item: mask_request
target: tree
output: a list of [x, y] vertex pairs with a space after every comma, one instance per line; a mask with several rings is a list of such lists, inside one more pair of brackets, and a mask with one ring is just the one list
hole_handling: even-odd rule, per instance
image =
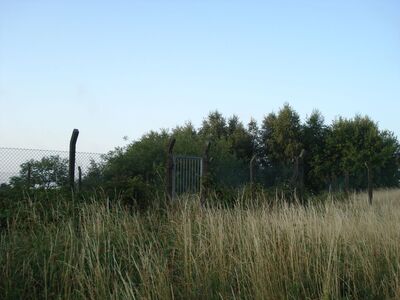
[[261, 132], [258, 125], [256, 120], [252, 118], [248, 124], [247, 126], [247, 130], [251, 138], [252, 147], [253, 155], [257, 155], [258, 159], [258, 160], [262, 159], [263, 154], [262, 149], [262, 143]]
[[151, 201], [156, 193], [163, 192], [166, 157], [166, 148], [171, 137], [176, 137], [174, 154], [202, 156], [206, 141], [211, 141], [209, 170], [211, 183], [214, 188], [230, 189], [240, 187], [249, 182], [249, 162], [253, 155], [257, 154], [256, 165], [257, 181], [267, 186], [278, 186], [291, 188], [290, 183], [293, 179], [295, 161], [303, 148], [307, 151], [304, 162], [305, 170], [305, 185], [308, 190], [318, 192], [325, 188], [327, 181], [332, 175], [340, 177], [347, 171], [352, 174], [352, 182], [355, 187], [365, 187], [365, 163], [370, 164], [376, 176], [376, 184], [382, 186], [393, 186], [399, 183], [398, 161], [399, 147], [398, 142], [392, 133], [379, 131], [377, 125], [368, 118], [358, 116], [353, 119], [340, 118], [327, 127], [320, 112], [314, 110], [303, 125], [296, 111], [286, 103], [277, 114], [271, 113], [264, 118], [260, 129], [253, 118], [246, 128], [236, 115], [227, 119], [217, 111], [211, 112], [204, 120], [201, 127], [197, 130], [190, 122], [170, 130], [151, 131], [132, 143], [122, 148], [117, 148], [106, 155], [102, 164], [93, 164], [84, 180], [96, 186], [100, 185], [111, 194], [122, 191], [125, 196], [136, 199], [143, 196], [147, 201]]
[[[53, 188], [57, 188], [66, 185], [68, 181], [68, 159], [62, 159], [60, 156], [56, 155], [54, 156], [44, 157], [40, 160], [31, 160], [24, 163], [20, 166], [19, 176], [15, 176], [10, 179], [10, 184], [13, 186], [20, 186], [22, 185], [31, 187], [48, 189]], [[30, 178], [28, 178], [28, 173], [30, 173]]]
[[400, 147], [399, 143], [397, 139], [392, 132], [386, 130], [379, 133], [382, 140], [382, 149], [381, 153], [382, 161], [381, 165], [376, 171], [375, 182], [377, 186], [386, 187], [398, 187], [400, 182], [400, 168], [398, 160], [400, 156]]
[[327, 138], [326, 158], [329, 158], [328, 165], [332, 173], [339, 177], [346, 171], [350, 172], [352, 179], [352, 185], [357, 188], [365, 188], [367, 184], [366, 179], [366, 165], [372, 174], [381, 174], [382, 178], [375, 176], [375, 183], [384, 186], [390, 184], [398, 185], [398, 171], [396, 166], [396, 153], [398, 153], [399, 147], [397, 140], [392, 134], [386, 131], [380, 131], [377, 124], [368, 117], [363, 117], [358, 115], [352, 119], [339, 118], [333, 122], [331, 131]]
[[200, 135], [209, 139], [213, 140], [217, 140], [227, 136], [228, 130], [226, 122], [226, 120], [222, 115], [222, 114], [217, 111], [214, 111], [209, 114], [207, 118], [203, 120], [202, 126], [199, 131]]
[[283, 108], [279, 111], [278, 115], [271, 113], [264, 119], [262, 129], [262, 134], [267, 155], [271, 162], [280, 163], [286, 165], [288, 165], [292, 163], [295, 157], [299, 155], [302, 147], [301, 138], [301, 128], [299, 115], [286, 103]]
[[230, 145], [231, 151], [235, 155], [237, 159], [242, 160], [246, 162], [249, 162], [251, 158], [254, 153], [253, 144], [253, 139], [250, 133], [247, 131], [242, 122], [240, 122], [238, 116], [232, 116], [228, 121], [228, 141]]
[[159, 168], [163, 167], [166, 160], [165, 153], [165, 149], [169, 139], [170, 135], [165, 129], [160, 132], [152, 131], [144, 135], [137, 141], [135, 141], [123, 148], [117, 148], [106, 155], [105, 160], [106, 161], [103, 168], [104, 179], [108, 188], [125, 189], [129, 186], [130, 179], [140, 176], [144, 180], [148, 182], [159, 182]]
[[172, 134], [176, 139], [176, 143], [174, 148], [174, 152], [183, 155], [188, 155], [201, 156], [204, 150], [204, 144], [207, 137], [201, 137], [198, 132], [195, 128], [192, 123], [188, 122], [183, 126], [179, 126], [172, 130]]
[[266, 180], [272, 185], [281, 184], [287, 184], [293, 175], [293, 167], [296, 157], [299, 155], [302, 148], [302, 142], [300, 117], [287, 103], [277, 114], [271, 112], [263, 121], [261, 132], [264, 147]]
[[314, 110], [311, 115], [307, 118], [305, 123], [302, 127], [302, 139], [303, 146], [306, 151], [305, 162], [305, 185], [310, 189], [316, 192], [323, 189], [325, 186], [325, 178], [328, 171], [325, 164], [326, 160], [325, 152], [326, 144], [326, 139], [329, 132], [329, 127], [324, 124], [324, 118], [318, 110]]
[[104, 178], [103, 178], [105, 162], [104, 160], [104, 156], [103, 154], [102, 159], [104, 161], [98, 162], [94, 161], [96, 160], [91, 159], [90, 162], [88, 169], [87, 167], [86, 175], [83, 177], [82, 182], [82, 186], [85, 187], [99, 187], [104, 182]]

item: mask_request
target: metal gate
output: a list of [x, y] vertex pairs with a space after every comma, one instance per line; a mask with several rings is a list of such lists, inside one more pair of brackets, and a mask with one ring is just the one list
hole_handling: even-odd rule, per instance
[[186, 156], [176, 155], [174, 157], [173, 180], [172, 184], [173, 192], [173, 197], [178, 196], [184, 194], [192, 194], [199, 193], [201, 188], [202, 168], [202, 158], [194, 156]]

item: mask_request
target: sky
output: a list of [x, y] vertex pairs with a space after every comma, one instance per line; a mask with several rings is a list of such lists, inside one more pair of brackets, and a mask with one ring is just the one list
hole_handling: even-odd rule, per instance
[[352, 117], [356, 114], [368, 115], [379, 123], [380, 128], [391, 130], [400, 138], [400, 0], [343, 0], [327, 1], [295, 0], [265, 1], [173, 0], [114, 1], [66, 0], [0, 0], [0, 147], [12, 147], [67, 150], [72, 129], [80, 129], [77, 150], [89, 152], [106, 152], [127, 143], [123, 137], [135, 140], [148, 131], [174, 127], [190, 120], [197, 128], [210, 111], [218, 110], [227, 117], [236, 114], [246, 124], [252, 117], [261, 122], [264, 116], [273, 111], [277, 112], [286, 101], [299, 113], [303, 120], [315, 109], [320, 109], [328, 124], [338, 116]]

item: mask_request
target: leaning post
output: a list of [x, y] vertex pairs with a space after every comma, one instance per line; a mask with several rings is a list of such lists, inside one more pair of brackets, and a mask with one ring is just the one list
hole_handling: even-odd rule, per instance
[[368, 200], [370, 205], [372, 205], [373, 197], [373, 176], [371, 168], [369, 163], [365, 162], [365, 164], [367, 171], [368, 190]]
[[296, 156], [294, 159], [293, 173], [291, 181], [291, 185], [293, 186], [294, 190], [294, 201], [297, 201], [299, 197], [298, 196], [298, 190], [299, 172], [299, 156]]
[[69, 155], [69, 184], [72, 191], [76, 190], [75, 189], [75, 169], [76, 149], [76, 145], [79, 133], [79, 129], [74, 129], [70, 140]]
[[208, 197], [209, 191], [210, 178], [209, 177], [209, 163], [210, 159], [209, 154], [211, 144], [209, 140], [206, 143], [202, 161], [202, 171], [201, 186], [200, 201], [202, 206], [205, 206], [207, 197]]
[[304, 181], [304, 160], [306, 155], [306, 151], [304, 148], [299, 155], [298, 164], [298, 182], [299, 198], [301, 203], [304, 204], [304, 186], [305, 188]]
[[168, 145], [167, 152], [166, 176], [166, 195], [167, 201], [172, 201], [173, 197], [173, 173], [174, 167], [173, 154], [173, 150], [176, 140], [175, 138], [171, 138]]
[[256, 154], [255, 156], [254, 154], [250, 161], [250, 181], [251, 197], [254, 198], [255, 191], [254, 178], [254, 163], [256, 158]]

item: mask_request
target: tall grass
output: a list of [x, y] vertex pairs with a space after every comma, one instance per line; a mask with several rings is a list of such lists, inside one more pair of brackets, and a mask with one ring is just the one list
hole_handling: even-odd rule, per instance
[[379, 191], [372, 206], [368, 205], [366, 195], [355, 195], [348, 201], [339, 202], [331, 201], [308, 206], [286, 205], [263, 206], [239, 205], [233, 208], [200, 208], [196, 198], [182, 199], [164, 211], [134, 212], [119, 205], [110, 206], [106, 198], [79, 203], [60, 198], [52, 199], [44, 205], [41, 201], [26, 201], [21, 204], [0, 235], [0, 299], [54, 298], [67, 299], [356, 299], [375, 299], [400, 298], [400, 190]]

